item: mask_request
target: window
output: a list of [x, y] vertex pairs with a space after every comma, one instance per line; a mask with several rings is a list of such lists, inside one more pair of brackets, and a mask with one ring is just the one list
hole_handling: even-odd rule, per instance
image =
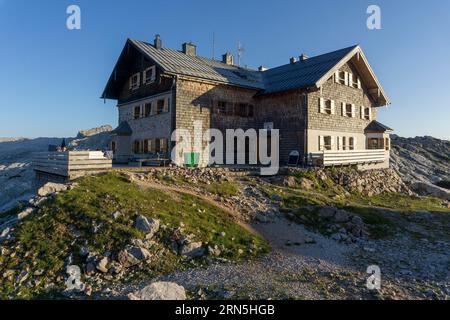
[[231, 116], [235, 115], [234, 114], [234, 105], [231, 103], [227, 103], [226, 110], [226, 115]]
[[151, 67], [146, 69], [143, 74], [143, 80], [145, 84], [147, 84], [151, 83], [155, 81], [155, 66], [153, 66]]
[[354, 104], [344, 103], [343, 101], [342, 106], [342, 116], [351, 117], [355, 117], [356, 115], [356, 107]]
[[346, 104], [345, 111], [345, 115], [348, 117], [352, 117], [353, 114], [352, 109], [352, 105], [350, 104]]
[[369, 138], [368, 141], [368, 149], [379, 149], [379, 139], [377, 138]]
[[333, 142], [333, 137], [331, 136], [319, 136], [319, 149], [320, 151], [327, 150], [332, 150]]
[[116, 143], [117, 142], [113, 141], [111, 143], [111, 149], [113, 152], [114, 154], [116, 151]]
[[247, 115], [247, 104], [243, 103], [238, 103], [236, 107], [236, 115], [242, 117], [246, 117]]
[[149, 144], [148, 148], [150, 153], [154, 153], [156, 152], [155, 147], [156, 146], [155, 139], [150, 139], [149, 141], [148, 139], [148, 144]]
[[334, 100], [325, 100], [324, 98], [320, 98], [319, 101], [319, 112], [322, 113], [332, 115], [330, 114], [335, 114], [335, 104]]
[[351, 137], [349, 139], [349, 150], [355, 150], [355, 138]]
[[149, 117], [151, 115], [152, 103], [150, 102], [148, 103], [146, 103], [145, 106], [144, 116], [147, 117]]
[[143, 141], [139, 140], [135, 140], [134, 142], [134, 146], [133, 150], [135, 154], [142, 154], [143, 152]]
[[134, 119], [139, 119], [141, 115], [141, 106], [135, 106], [134, 109]]
[[347, 139], [346, 137], [342, 137], [342, 150], [347, 150]]
[[167, 153], [168, 151], [168, 139], [163, 138], [158, 140], [160, 140], [160, 149], [159, 149], [161, 153]]
[[370, 112], [371, 113], [370, 107], [366, 107], [368, 108], [364, 108], [364, 119], [366, 120], [370, 120], [371, 118]]
[[335, 82], [337, 83], [346, 85], [348, 82], [348, 73], [344, 71], [336, 71], [335, 76]]
[[331, 150], [332, 148], [332, 137], [330, 136], [325, 136], [324, 139], [324, 146], [325, 150]]
[[130, 84], [129, 86], [130, 90], [135, 90], [139, 88], [140, 84], [140, 73], [136, 73], [130, 77]]
[[226, 114], [227, 108], [227, 103], [224, 101], [218, 101], [217, 106], [216, 113], [219, 114]]
[[164, 110], [165, 100], [163, 99], [161, 99], [157, 101], [157, 108], [156, 113], [159, 114], [165, 111]]
[[159, 153], [160, 151], [160, 139], [156, 139], [154, 140], [155, 142], [155, 147], [154, 151], [155, 153]]
[[246, 106], [248, 107], [248, 117], [250, 117], [250, 118], [254, 117], [254, 107], [255, 106], [251, 105]]
[[170, 99], [168, 98], [167, 98], [163, 101], [165, 101], [163, 109], [164, 112], [169, 112]]
[[385, 138], [385, 150], [388, 151], [390, 150], [390, 140], [389, 138]]
[[361, 82], [359, 78], [359, 77], [356, 76], [356, 75], [352, 77], [352, 81], [349, 85], [354, 88], [359, 89], [361, 89]]

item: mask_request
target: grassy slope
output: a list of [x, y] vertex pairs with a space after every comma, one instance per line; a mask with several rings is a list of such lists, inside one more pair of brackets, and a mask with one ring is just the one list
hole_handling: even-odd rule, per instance
[[[281, 204], [282, 211], [290, 212], [294, 213], [296, 218], [300, 218], [300, 222], [310, 227], [315, 230], [326, 234], [327, 223], [317, 215], [317, 211], [308, 211], [303, 208], [307, 206], [320, 206], [327, 205], [339, 207], [360, 216], [368, 226], [372, 236], [375, 238], [384, 238], [391, 235], [399, 229], [398, 220], [394, 221], [388, 217], [380, 209], [384, 209], [396, 213], [399, 219], [408, 218], [408, 214], [412, 212], [425, 211], [433, 212], [450, 213], [449, 209], [443, 205], [443, 200], [431, 197], [414, 197], [402, 194], [388, 193], [375, 196], [369, 197], [356, 193], [346, 193], [342, 187], [334, 185], [331, 180], [327, 180], [323, 181], [318, 179], [314, 171], [308, 171], [306, 172], [300, 172], [293, 175], [297, 183], [296, 185], [290, 188], [271, 185], [265, 187], [264, 190], [270, 198], [275, 194], [281, 195], [283, 200]], [[303, 177], [313, 182], [314, 186], [311, 190], [302, 190], [300, 187], [300, 181]], [[442, 215], [445, 221], [449, 220], [450, 215]]]
[[[90, 250], [101, 254], [107, 251], [116, 252], [124, 247], [131, 239], [142, 238], [143, 234], [133, 227], [135, 218], [139, 214], [160, 219], [169, 228], [159, 233], [158, 238], [164, 258], [158, 264], [150, 265], [145, 274], [149, 277], [159, 274], [170, 272], [176, 269], [189, 267], [193, 263], [174, 255], [170, 249], [170, 230], [178, 227], [182, 222], [185, 226], [186, 234], [191, 233], [195, 235], [195, 240], [206, 242], [212, 245], [224, 245], [226, 249], [221, 256], [232, 260], [247, 259], [268, 250], [266, 244], [260, 239], [236, 224], [221, 210], [195, 197], [187, 195], [169, 195], [156, 190], [142, 190], [119, 175], [111, 173], [100, 176], [81, 179], [77, 188], [60, 194], [52, 201], [46, 204], [39, 213], [33, 215], [18, 228], [15, 233], [17, 239], [14, 256], [0, 256], [0, 275], [9, 270], [15, 270], [15, 275], [9, 278], [0, 278], [0, 297], [22, 297], [31, 298], [42, 292], [44, 287], [55, 280], [57, 288], [63, 284], [65, 260], [71, 251], [77, 253], [85, 238]], [[22, 269], [31, 272], [43, 270], [43, 275], [30, 277], [41, 282], [36, 285], [24, 281], [19, 290], [13, 291], [13, 283]], [[112, 213], [118, 210], [123, 214], [117, 221], [112, 218]], [[260, 249], [250, 251], [249, 246], [253, 243]], [[74, 255], [74, 262], [80, 265], [80, 258]], [[94, 226], [98, 228], [97, 233], [93, 233]], [[242, 254], [238, 253], [239, 249], [244, 250]], [[221, 236], [220, 232], [225, 232], [225, 236]]]

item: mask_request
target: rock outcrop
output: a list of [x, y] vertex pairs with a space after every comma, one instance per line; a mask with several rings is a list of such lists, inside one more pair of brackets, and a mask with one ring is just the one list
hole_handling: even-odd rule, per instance
[[391, 162], [392, 168], [399, 172], [404, 180], [408, 182], [412, 182], [421, 181], [433, 184], [441, 180], [450, 180], [450, 141], [442, 140], [427, 136], [423, 137], [408, 138], [404, 138], [394, 135], [391, 137], [392, 141]]
[[155, 282], [146, 287], [141, 290], [135, 292], [128, 295], [129, 300], [187, 300], [186, 293], [184, 287], [172, 282]]

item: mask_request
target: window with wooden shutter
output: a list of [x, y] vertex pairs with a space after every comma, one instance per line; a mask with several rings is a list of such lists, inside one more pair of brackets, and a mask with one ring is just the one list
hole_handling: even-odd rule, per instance
[[370, 107], [365, 107], [364, 110], [364, 119], [367, 120], [371, 120], [371, 112]]
[[319, 98], [319, 112], [321, 113], [325, 113], [324, 98], [320, 97], [322, 98]]
[[139, 88], [140, 84], [140, 73], [135, 73], [137, 74], [133, 74], [130, 78], [130, 84], [129, 86], [130, 90], [135, 90]]
[[356, 108], [355, 104], [352, 104], [351, 107], [351, 117], [354, 118], [356, 117]]
[[366, 107], [362, 106], [360, 108], [360, 118], [363, 119], [365, 118], [365, 108]]
[[362, 89], [362, 87], [361, 82], [359, 76], [357, 79], [357, 89]]
[[168, 98], [164, 99], [164, 103], [163, 112], [169, 112], [169, 108], [170, 100], [171, 99]]
[[150, 139], [149, 141], [148, 139], [149, 145], [149, 151], [150, 153], [154, 153], [156, 152], [155, 147], [155, 139]]
[[168, 139], [163, 138], [161, 139], [160, 140], [160, 152], [163, 153], [167, 153], [168, 151]]
[[348, 86], [349, 80], [349, 74], [350, 73], [346, 72], [344, 74], [344, 83], [347, 87]]
[[141, 116], [141, 106], [139, 105], [140, 106], [135, 106], [134, 109], [134, 119], [139, 119]]
[[333, 114], [334, 116], [335, 112], [335, 102], [334, 100], [330, 100], [330, 102], [331, 114]]
[[343, 137], [339, 136], [337, 138], [337, 150], [343, 150], [342, 147], [342, 138]]
[[335, 73], [335, 83], [340, 83], [340, 72], [338, 69]]
[[156, 114], [159, 114], [163, 112], [165, 103], [165, 99], [159, 99], [157, 102], [157, 107]]
[[152, 105], [151, 102], [147, 102], [149, 103], [145, 103], [144, 111], [144, 115], [145, 117], [149, 117], [151, 114], [151, 109]]
[[347, 103], [343, 102], [341, 104], [341, 114], [342, 116], [346, 116], [346, 104]]
[[353, 105], [351, 104], [345, 104], [345, 116], [349, 117], [353, 117]]
[[217, 104], [216, 113], [219, 114], [224, 114], [222, 115], [226, 114], [227, 110], [227, 103], [224, 101], [218, 101]]
[[349, 140], [349, 150], [355, 150], [355, 144], [356, 138], [352, 137], [350, 137]]
[[353, 85], [353, 74], [351, 73], [349, 73], [348, 78], [349, 76], [348, 81], [348, 85], [352, 87]]
[[333, 137], [331, 136], [324, 136], [323, 139], [323, 149], [326, 150], [332, 150], [333, 141]]
[[148, 154], [149, 152], [149, 140], [144, 140], [143, 143], [143, 152], [144, 154]]
[[322, 151], [324, 150], [324, 136], [319, 136], [319, 150]]
[[156, 70], [155, 66], [154, 66], [147, 68], [143, 73], [143, 83], [145, 84], [149, 84], [154, 82], [156, 78]]
[[254, 117], [254, 106], [252, 105], [248, 105], [248, 111], [247, 116], [251, 118]]

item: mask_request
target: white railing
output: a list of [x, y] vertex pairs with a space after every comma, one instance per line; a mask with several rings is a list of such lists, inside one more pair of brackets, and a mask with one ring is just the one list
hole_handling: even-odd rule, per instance
[[339, 151], [333, 150], [327, 150], [314, 153], [311, 154], [313, 165], [324, 166], [355, 165], [360, 164], [377, 163], [381, 163], [386, 161], [389, 157], [389, 151], [382, 149], [378, 149], [376, 150], [343, 150]]
[[70, 177], [74, 174], [79, 174], [88, 171], [95, 171], [108, 169], [112, 167], [112, 160], [104, 156], [103, 152], [99, 151], [69, 151], [65, 152], [39, 152], [33, 154], [33, 168], [38, 171]]

